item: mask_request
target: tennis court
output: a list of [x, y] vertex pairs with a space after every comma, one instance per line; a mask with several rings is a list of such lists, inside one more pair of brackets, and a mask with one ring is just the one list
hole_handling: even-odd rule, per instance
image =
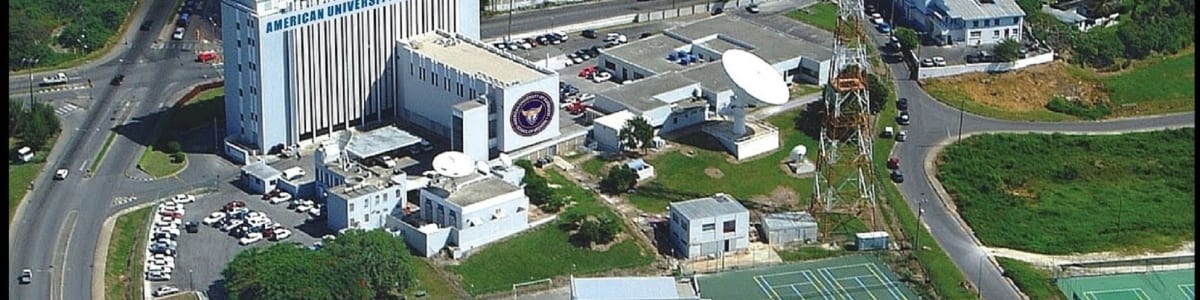
[[721, 300], [728, 299], [814, 299], [830, 300], [839, 299], [901, 300], [918, 299], [906, 285], [896, 280], [897, 276], [877, 258], [869, 256], [848, 256], [822, 260], [739, 271], [697, 276], [701, 297], [705, 299]]
[[1058, 286], [1071, 300], [1166, 300], [1170, 299], [1195, 300], [1194, 283], [1195, 278], [1194, 269], [1183, 269], [1185, 270], [1159, 271], [1114, 275], [1065, 278], [1058, 280]]

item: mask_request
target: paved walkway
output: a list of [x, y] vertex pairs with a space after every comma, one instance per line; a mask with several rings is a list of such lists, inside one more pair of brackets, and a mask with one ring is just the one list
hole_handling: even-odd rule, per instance
[[990, 247], [984, 247], [990, 255], [1015, 259], [1046, 267], [1051, 267], [1063, 264], [1089, 262], [1131, 260], [1153, 258], [1173, 257], [1189, 255], [1194, 255], [1194, 241], [1186, 243], [1178, 249], [1172, 251], [1157, 253], [1150, 252], [1139, 254], [1132, 254], [1113, 252], [1105, 252], [1089, 253], [1066, 255], [1051, 255], [1034, 253], [1004, 248]]

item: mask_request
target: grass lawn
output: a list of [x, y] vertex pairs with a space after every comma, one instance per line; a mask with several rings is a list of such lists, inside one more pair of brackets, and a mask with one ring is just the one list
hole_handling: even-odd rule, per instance
[[1143, 61], [1144, 65], [1139, 66], [1130, 71], [1103, 77], [1103, 81], [1110, 90], [1110, 98], [1119, 108], [1121, 104], [1136, 103], [1136, 107], [1128, 108], [1136, 111], [1141, 114], [1186, 111], [1191, 111], [1195, 110], [1194, 93], [1195, 89], [1194, 48], [1184, 54], [1172, 57], [1153, 58]]
[[153, 206], [131, 212], [118, 218], [113, 229], [106, 260], [105, 281], [105, 299], [142, 299], [142, 273], [144, 261], [143, 256], [149, 217], [152, 212]]
[[820, 2], [806, 8], [793, 11], [786, 14], [789, 17], [796, 20], [831, 32], [836, 29], [837, 9], [837, 5], [831, 2]]
[[1052, 281], [1052, 276], [1050, 272], [1025, 262], [1008, 258], [998, 257], [997, 260], [1004, 271], [1005, 276], [1013, 280], [1017, 287], [1031, 299], [1036, 300], [1066, 300], [1067, 298], [1061, 291]]
[[603, 158], [598, 156], [595, 156], [583, 162], [580, 167], [587, 173], [601, 178], [605, 175], [604, 171], [604, 167], [607, 162]]
[[155, 149], [164, 149], [169, 140], [163, 137], [170, 137], [187, 130], [205, 125], [212, 124], [214, 118], [219, 118], [223, 115], [224, 99], [224, 87], [207, 90], [200, 93], [182, 107], [174, 108], [168, 113], [167, 118], [161, 125], [155, 136], [153, 144], [145, 148], [144, 152], [139, 160], [138, 167], [153, 177], [157, 178], [170, 175], [177, 172], [185, 166], [186, 162], [172, 163], [169, 153]]
[[961, 214], [984, 244], [1047, 254], [1085, 253], [1103, 251], [1120, 251], [1167, 250], [1176, 248], [1184, 241], [1193, 239], [1195, 216], [1194, 128], [1108, 136], [1030, 135], [998, 134], [971, 137], [946, 149], [939, 158], [938, 177], [955, 200]]
[[430, 299], [453, 299], [459, 297], [448, 280], [439, 274], [429, 262], [423, 259], [414, 259], [414, 261], [420, 261], [413, 264], [417, 280], [414, 286], [409, 289], [410, 290], [404, 294], [411, 298], [415, 298], [416, 291], [425, 291], [427, 295]]
[[850, 252], [842, 250], [830, 250], [818, 247], [801, 247], [794, 249], [778, 250], [777, 253], [782, 260], [786, 262], [797, 261], [802, 261], [813, 260], [850, 254]]
[[1017, 111], [1007, 110], [983, 104], [975, 101], [963, 90], [962, 86], [938, 81], [922, 82], [923, 89], [932, 97], [956, 109], [961, 107], [966, 111], [974, 114], [997, 119], [1053, 122], [1083, 120], [1082, 118], [1067, 114], [1051, 111], [1047, 109], [1040, 109], [1029, 111]]
[[[21, 201], [28, 191], [27, 189], [40, 173], [45, 165], [45, 160], [46, 156], [54, 146], [54, 142], [57, 141], [58, 133], [50, 137], [45, 150], [36, 152], [34, 159], [27, 163], [14, 164], [10, 162], [8, 167], [9, 175], [9, 201], [8, 222], [12, 222], [16, 209], [18, 208]], [[19, 140], [12, 138], [8, 138], [8, 147], [9, 153], [15, 153], [16, 149], [22, 144]]]
[[[788, 203], [796, 208], [807, 207], [813, 188], [813, 178], [794, 178], [786, 173], [786, 168], [781, 162], [787, 158], [790, 149], [796, 145], [804, 145], [809, 149], [817, 149], [817, 141], [794, 128], [794, 124], [797, 113], [787, 112], [770, 117], [768, 121], [780, 130], [782, 141], [781, 148], [766, 156], [736, 163], [731, 162], [728, 154], [718, 143], [702, 132], [694, 133], [680, 141], [696, 151], [694, 157], [689, 157], [678, 151], [671, 151], [646, 160], [656, 168], [656, 178], [639, 186], [635, 193], [628, 195], [628, 199], [640, 210], [650, 213], [664, 213], [669, 202], [686, 200], [708, 196], [718, 193], [728, 193], [745, 203], [755, 196], [770, 197], [777, 192], [787, 191], [791, 199]], [[705, 172], [709, 168], [719, 171], [719, 176], [711, 176]]]
[[[462, 285], [472, 296], [512, 289], [512, 284], [571, 274], [574, 265], [575, 274], [590, 274], [616, 269], [650, 265], [655, 259], [653, 250], [639, 243], [636, 238], [628, 237], [605, 251], [595, 251], [574, 246], [569, 241], [568, 233], [560, 229], [557, 221], [493, 244], [470, 256], [458, 266], [448, 268], [462, 277]], [[612, 213], [610, 209], [599, 202], [591, 191], [586, 191], [554, 170], [547, 171], [549, 183], [561, 185], [562, 189], [555, 191], [561, 195], [571, 197], [577, 204], [567, 209], [580, 211], [587, 214]], [[627, 236], [630, 228], [625, 228]]]

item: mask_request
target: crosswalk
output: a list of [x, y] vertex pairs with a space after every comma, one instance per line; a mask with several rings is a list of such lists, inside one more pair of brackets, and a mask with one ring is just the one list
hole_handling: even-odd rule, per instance
[[134, 201], [138, 200], [137, 199], [136, 197], [115, 197], [112, 203], [113, 206], [117, 206], [128, 203]]
[[75, 111], [75, 110], [79, 109], [79, 107], [69, 103], [67, 104], [59, 107], [55, 109], [56, 114], [60, 117], [66, 116], [67, 115]]
[[152, 44], [150, 48], [154, 50], [171, 49], [177, 49], [182, 51], [193, 50], [197, 50], [198, 46], [205, 46], [203, 48], [210, 48], [217, 51], [220, 51], [220, 44], [212, 43], [204, 43], [193, 41], [171, 41], [173, 42], [159, 43]]

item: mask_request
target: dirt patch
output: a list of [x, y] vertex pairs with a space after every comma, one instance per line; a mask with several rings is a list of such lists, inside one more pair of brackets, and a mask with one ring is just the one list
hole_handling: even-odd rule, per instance
[[1014, 187], [1008, 189], [1007, 192], [1013, 196], [1020, 197], [1026, 199], [1037, 199], [1037, 194], [1025, 187]]
[[717, 168], [709, 167], [704, 170], [705, 174], [710, 177], [716, 179], [722, 178], [724, 176], [723, 172], [719, 169]]
[[1045, 105], [1056, 95], [1072, 99], [1080, 99], [1093, 104], [1106, 100], [1108, 96], [1101, 82], [1076, 75], [1087, 70], [1072, 70], [1065, 63], [1057, 61], [1051, 63], [1028, 67], [1020, 70], [997, 74], [975, 73], [929, 80], [929, 84], [955, 87], [975, 102], [1006, 111], [1021, 112], [1045, 110]]
[[768, 195], [756, 195], [751, 197], [750, 200], [766, 207], [784, 209], [789, 209], [795, 207], [798, 203], [798, 197], [797, 193], [794, 189], [784, 186], [778, 186]]

